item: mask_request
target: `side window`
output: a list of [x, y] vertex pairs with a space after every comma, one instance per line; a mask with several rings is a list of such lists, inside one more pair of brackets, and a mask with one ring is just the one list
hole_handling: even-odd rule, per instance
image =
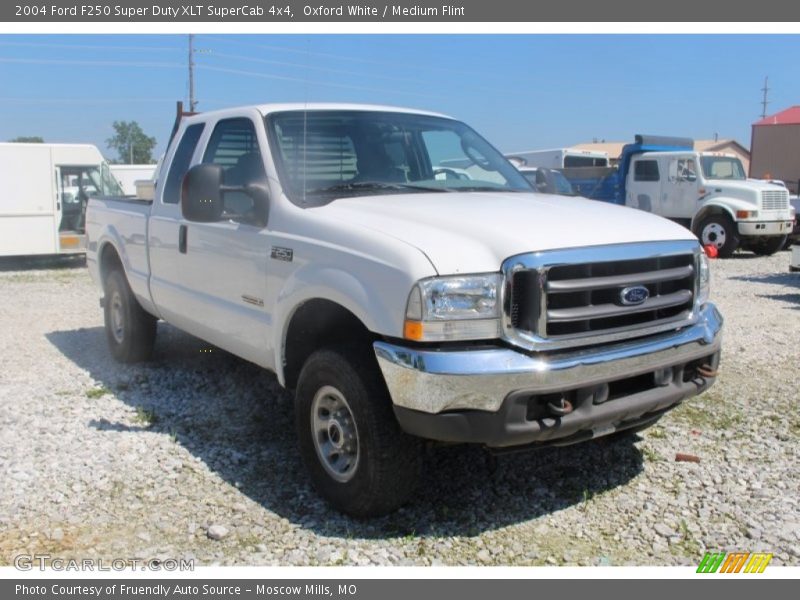
[[189, 168], [191, 160], [198, 142], [202, 134], [204, 128], [204, 124], [196, 124], [188, 127], [185, 131], [179, 143], [170, 167], [164, 189], [162, 198], [164, 203], [173, 204], [177, 204], [180, 200], [181, 185], [184, 177]]
[[[224, 184], [231, 186], [243, 186], [254, 183], [266, 182], [266, 175], [253, 121], [247, 118], [234, 118], [217, 122], [203, 157], [203, 162], [220, 165], [224, 171]], [[255, 207], [251, 197], [241, 192], [229, 192], [224, 195], [224, 211], [229, 218], [250, 217]]]
[[677, 175], [678, 179], [691, 182], [697, 180], [695, 162], [691, 157], [686, 159], [678, 159], [677, 164]]
[[659, 173], [657, 160], [639, 160], [634, 162], [634, 180], [639, 181], [652, 182], [659, 181]]
[[266, 176], [254, 126], [251, 120], [246, 118], [235, 118], [218, 122], [211, 136], [203, 158], [203, 162], [221, 165], [224, 170], [226, 185], [244, 185], [266, 180]]

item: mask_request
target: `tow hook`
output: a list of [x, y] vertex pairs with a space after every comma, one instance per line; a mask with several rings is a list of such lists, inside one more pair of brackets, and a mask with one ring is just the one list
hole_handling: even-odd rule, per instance
[[562, 395], [557, 401], [551, 401], [547, 403], [547, 407], [550, 412], [555, 415], [559, 416], [563, 416], [568, 414], [573, 411], [573, 404]]
[[712, 367], [708, 364], [697, 367], [697, 373], [704, 377], [709, 378], [713, 378], [718, 376], [718, 370], [712, 369]]

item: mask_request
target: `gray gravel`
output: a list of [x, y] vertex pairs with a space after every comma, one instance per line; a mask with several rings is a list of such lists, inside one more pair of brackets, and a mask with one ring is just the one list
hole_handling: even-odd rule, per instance
[[[800, 565], [800, 515], [798, 481], [800, 330], [800, 274], [788, 272], [789, 252], [766, 258], [743, 254], [726, 261], [713, 261], [713, 296], [726, 318], [722, 371], [716, 387], [664, 417], [657, 426], [632, 437], [491, 459], [477, 448], [455, 447], [433, 450], [427, 457], [427, 476], [413, 504], [386, 518], [358, 522], [330, 510], [311, 490], [295, 450], [291, 401], [271, 375], [161, 323], [154, 362], [135, 366], [117, 365], [107, 353], [97, 295], [84, 268], [71, 262], [2, 261], [0, 273], [0, 564], [8, 564], [20, 553], [47, 553], [63, 557], [142, 558], [196, 558], [196, 564], [277, 565], [367, 565], [576, 564], [580, 565], [697, 564], [705, 551], [767, 551], [776, 554], [772, 564]], [[700, 463], [674, 461], [678, 452], [699, 456]]]

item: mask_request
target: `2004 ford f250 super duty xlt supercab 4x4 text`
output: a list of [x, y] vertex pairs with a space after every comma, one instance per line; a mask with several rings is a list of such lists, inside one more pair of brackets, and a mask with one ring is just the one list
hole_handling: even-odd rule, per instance
[[260, 105], [181, 118], [168, 149], [153, 200], [91, 199], [87, 214], [88, 266], [103, 295], [107, 337], [113, 356], [122, 361], [147, 360], [154, 344], [157, 318], [276, 373], [279, 383], [295, 392], [296, 425], [301, 454], [318, 491], [337, 508], [355, 515], [375, 515], [393, 510], [410, 497], [421, 468], [422, 439], [479, 444], [495, 450], [551, 444], [571, 444], [614, 432], [646, 427], [682, 401], [707, 389], [714, 381], [720, 354], [722, 318], [709, 300], [709, 268], [696, 237], [682, 227], [652, 214], [589, 200], [539, 194], [503, 156], [465, 124], [442, 115], [404, 109], [355, 105]]

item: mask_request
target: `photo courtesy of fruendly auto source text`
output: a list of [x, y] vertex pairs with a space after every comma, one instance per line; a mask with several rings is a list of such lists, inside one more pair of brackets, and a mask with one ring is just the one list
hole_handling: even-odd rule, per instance
[[658, 599], [699, 593], [787, 595], [800, 574], [800, 76], [800, 7], [771, 0], [752, 7], [717, 0], [589, 3], [369, 0], [255, 1], [17, 0], [0, 6], [0, 329], [0, 596], [20, 600], [337, 598], [341, 600], [607, 594]]

